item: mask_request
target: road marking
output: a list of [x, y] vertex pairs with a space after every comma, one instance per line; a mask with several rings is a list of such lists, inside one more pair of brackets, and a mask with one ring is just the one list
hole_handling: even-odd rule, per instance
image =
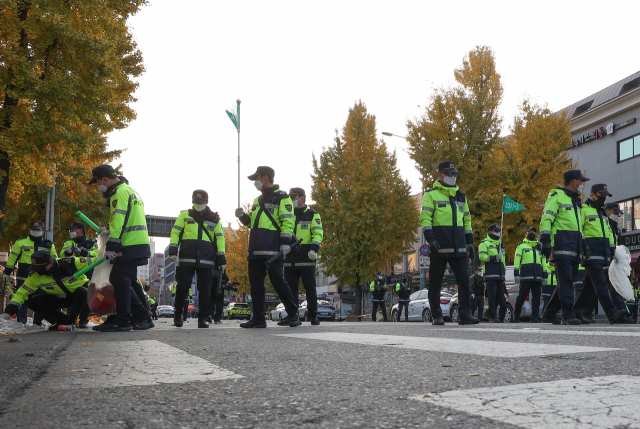
[[442, 352], [501, 357], [520, 357], [550, 355], [558, 354], [623, 350], [624, 349], [566, 345], [488, 341], [452, 339], [444, 338], [399, 336], [333, 332], [323, 332], [325, 333], [291, 334], [276, 335], [278, 336], [314, 340], [330, 341], [379, 346], [386, 346], [435, 352]]
[[444, 328], [439, 330], [467, 332], [474, 331], [498, 333], [507, 333], [528, 334], [532, 333], [537, 334], [575, 335], [578, 336], [604, 336], [611, 337], [615, 336], [620, 337], [640, 337], [640, 332], [627, 332], [629, 331], [618, 332], [606, 331], [608, 332], [598, 331], [574, 330], [559, 330], [535, 328], [500, 328], [469, 327], [465, 328]]
[[619, 427], [640, 427], [640, 409], [636, 403], [640, 390], [640, 377], [616, 375], [612, 376], [563, 380], [444, 392], [426, 397], [420, 395], [409, 398], [443, 407], [447, 407], [467, 413], [526, 428], [537, 429], [546, 428], [599, 429]]
[[[87, 347], [83, 346], [81, 341], [72, 343], [58, 358], [41, 381], [37, 382], [38, 386], [54, 389], [79, 388], [95, 388], [141, 385], [155, 385], [167, 383], [183, 383], [195, 381], [209, 381], [242, 378], [242, 376], [214, 365], [206, 360], [161, 342], [153, 340], [144, 340], [140, 341], [125, 341], [93, 342]], [[87, 369], [83, 372], [69, 372], [79, 369]]]

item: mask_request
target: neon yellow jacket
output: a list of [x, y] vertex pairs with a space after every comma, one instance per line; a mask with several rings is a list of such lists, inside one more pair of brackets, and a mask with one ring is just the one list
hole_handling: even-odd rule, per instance
[[169, 255], [178, 255], [179, 247], [179, 266], [210, 267], [226, 265], [225, 250], [225, 239], [219, 216], [207, 207], [202, 214], [193, 209], [182, 211], [176, 220], [171, 232]]
[[127, 260], [149, 258], [150, 254], [149, 240], [143, 201], [139, 194], [127, 184], [121, 181], [111, 186], [106, 193], [110, 210], [109, 228], [110, 232], [106, 246], [106, 250], [121, 253], [121, 258]]

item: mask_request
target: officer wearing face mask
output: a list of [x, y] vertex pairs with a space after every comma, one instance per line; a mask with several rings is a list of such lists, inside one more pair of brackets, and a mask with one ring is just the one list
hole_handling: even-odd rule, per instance
[[479, 320], [471, 316], [468, 260], [473, 258], [474, 254], [473, 243], [473, 233], [471, 225], [471, 218], [466, 197], [456, 185], [459, 173], [453, 161], [445, 161], [438, 165], [438, 179], [435, 183], [433, 188], [426, 191], [423, 196], [420, 220], [424, 236], [429, 245], [430, 260], [428, 298], [433, 317], [432, 325], [444, 325], [440, 303], [441, 286], [445, 271], [448, 263], [454, 274], [458, 285], [459, 307], [459, 324], [478, 324]]
[[541, 251], [536, 235], [536, 229], [533, 227], [527, 227], [525, 231], [525, 240], [517, 245], [514, 261], [514, 274], [516, 283], [520, 285], [519, 290], [519, 294], [516, 300], [514, 312], [514, 322], [519, 324], [521, 311], [524, 304], [530, 293], [532, 294], [531, 305], [531, 316], [530, 323], [540, 323], [540, 305], [543, 280], [548, 277], [547, 266], [546, 260]]
[[[31, 256], [36, 252], [40, 250], [48, 250], [55, 258], [57, 256], [54, 244], [49, 240], [43, 238], [44, 228], [44, 223], [39, 221], [31, 221], [29, 236], [18, 239], [15, 243], [10, 252], [8, 260], [4, 272], [5, 280], [13, 273], [16, 264], [18, 264], [18, 269], [16, 275], [16, 288], [19, 288], [27, 278], [31, 262]], [[23, 305], [17, 312], [16, 320], [21, 323], [27, 323], [27, 306]]]
[[[488, 227], [488, 235], [479, 246], [479, 258], [483, 265], [483, 275], [487, 290], [488, 300], [488, 309], [489, 317], [492, 323], [503, 323], [506, 314], [505, 285], [506, 262], [507, 256], [501, 241], [501, 229], [497, 224], [493, 224]], [[495, 308], [499, 305], [500, 307], [499, 316]]]
[[[194, 276], [197, 275], [197, 285], [199, 297], [198, 328], [209, 328], [207, 321], [211, 312], [210, 299], [211, 290], [213, 286], [214, 269], [221, 271], [226, 269], [225, 240], [219, 215], [211, 210], [208, 206], [208, 193], [203, 190], [195, 190], [192, 195], [193, 208], [181, 212], [174, 224], [171, 234], [171, 241], [169, 252], [171, 260], [178, 263], [176, 270], [176, 281], [178, 285], [176, 292], [175, 303], [182, 303], [186, 297]], [[174, 321], [176, 327], [181, 327], [183, 323], [181, 317], [183, 312], [179, 305], [176, 305]]]
[[387, 315], [385, 305], [386, 283], [385, 278], [381, 272], [379, 272], [376, 279], [373, 280], [370, 285], [370, 290], [372, 294], [372, 311], [371, 315], [373, 323], [377, 321], [377, 312], [379, 306], [381, 310], [383, 317], [383, 321], [387, 323]]
[[[286, 311], [289, 316], [289, 327], [296, 327], [300, 325], [298, 314], [298, 302], [294, 300], [291, 290], [284, 277], [284, 257], [291, 252], [290, 246], [295, 223], [292, 200], [286, 192], [280, 191], [279, 186], [273, 183], [275, 174], [274, 170], [267, 166], [260, 166], [248, 179], [254, 181], [254, 185], [262, 194], [254, 200], [251, 215], [245, 214], [242, 208], [237, 208], [235, 214], [244, 225], [251, 228], [248, 259], [248, 267], [253, 305], [253, 312], [250, 320], [239, 326], [243, 328], [266, 328], [265, 285], [265, 278], [268, 272], [270, 280]], [[265, 261], [279, 254], [284, 256], [274, 261], [267, 269]]]
[[[317, 254], [323, 239], [323, 228], [320, 214], [306, 205], [306, 195], [303, 188], [292, 188], [289, 193], [293, 203], [295, 218], [294, 236], [298, 239], [302, 239], [300, 247], [296, 253], [287, 255], [284, 266], [284, 275], [293, 295], [295, 302], [299, 300], [298, 286], [301, 278], [307, 296], [308, 316], [312, 326], [321, 324], [317, 317], [317, 299], [315, 270]], [[288, 317], [277, 324], [282, 326], [289, 323]]]

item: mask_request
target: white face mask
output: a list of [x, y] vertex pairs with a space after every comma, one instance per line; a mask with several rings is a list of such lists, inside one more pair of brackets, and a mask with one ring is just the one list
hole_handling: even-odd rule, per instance
[[610, 214], [612, 215], [609, 215], [609, 217], [612, 221], [617, 222], [618, 222], [619, 218], [618, 215], [614, 214]]
[[294, 200], [292, 201], [293, 205], [294, 208], [298, 208], [298, 200]]
[[206, 204], [200, 204], [194, 203], [193, 206], [194, 209], [199, 212], [205, 210], [206, 206]]
[[494, 235], [499, 238], [501, 237], [501, 232], [498, 232], [492, 231], [490, 234]]
[[72, 239], [75, 238], [76, 238], [77, 234], [75, 231], [71, 231], [69, 234]]
[[457, 177], [455, 176], [445, 176], [443, 179], [443, 181], [446, 185], [451, 186], [455, 186], [455, 185], [457, 181]]
[[107, 186], [100, 184], [98, 187], [98, 189], [101, 191], [99, 192], [105, 193], [107, 190]]
[[262, 184], [259, 180], [255, 180], [254, 183], [255, 188], [260, 191], [261, 189], [262, 191]]
[[30, 230], [30, 235], [34, 237], [41, 237], [43, 235], [43, 231], [35, 230]]

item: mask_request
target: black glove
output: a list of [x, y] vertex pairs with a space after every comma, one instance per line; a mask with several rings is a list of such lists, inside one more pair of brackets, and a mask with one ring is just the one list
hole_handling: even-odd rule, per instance
[[475, 253], [474, 249], [473, 244], [467, 244], [467, 248], [468, 258], [473, 260], [475, 255]]
[[6, 313], [12, 316], [18, 312], [19, 307], [15, 304], [8, 304], [5, 308], [4, 313]]
[[10, 276], [12, 273], [14, 268], [12, 267], [5, 267], [3, 274], [4, 274], [8, 276]]
[[438, 254], [440, 247], [439, 242], [438, 244], [437, 240], [433, 239], [429, 244], [429, 252], [431, 253]]
[[550, 257], [551, 251], [551, 240], [550, 235], [545, 234], [540, 237], [541, 251], [544, 256], [548, 259]]
[[65, 247], [65, 255], [67, 256], [71, 256], [75, 254], [75, 253], [80, 250], [75, 246]]
[[611, 246], [610, 249], [611, 255], [611, 259], [616, 261], [617, 263], [617, 257], [616, 259], [615, 252], [616, 248], [615, 246]]
[[582, 252], [585, 260], [589, 258], [591, 256], [591, 252], [586, 240], [583, 240], [582, 243]]
[[83, 247], [84, 248], [74, 248], [75, 251], [77, 256], [86, 257], [89, 255], [89, 250]]

